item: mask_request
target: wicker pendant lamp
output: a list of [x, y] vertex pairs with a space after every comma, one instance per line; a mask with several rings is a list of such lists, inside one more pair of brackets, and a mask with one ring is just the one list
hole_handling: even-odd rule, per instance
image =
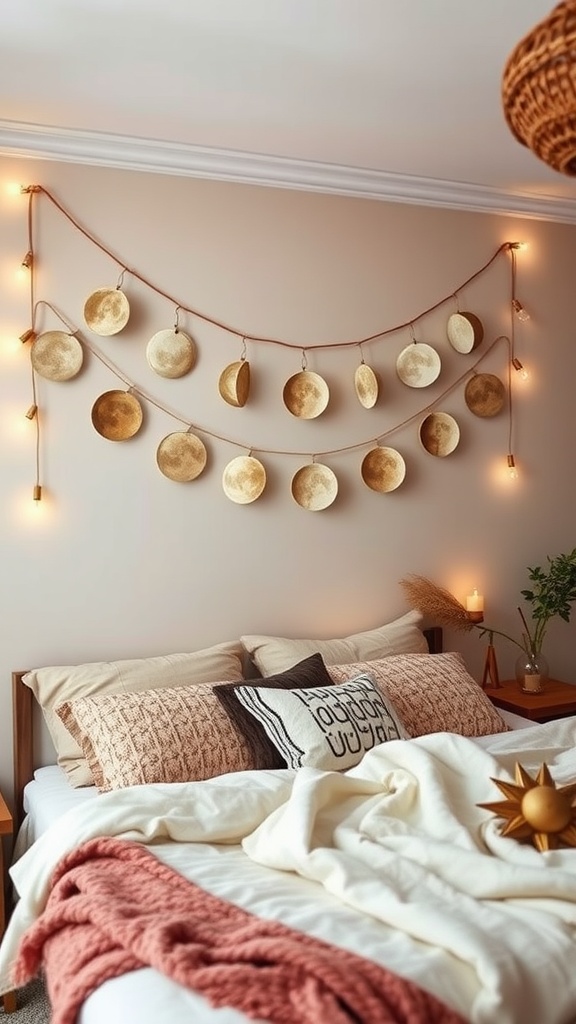
[[502, 84], [502, 98], [506, 120], [514, 136], [553, 169], [568, 175], [576, 176], [576, 0], [565, 0], [554, 8], [550, 14], [519, 42], [509, 57], [504, 70]]

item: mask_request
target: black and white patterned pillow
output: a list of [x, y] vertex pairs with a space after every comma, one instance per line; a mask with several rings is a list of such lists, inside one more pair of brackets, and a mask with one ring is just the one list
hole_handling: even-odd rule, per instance
[[344, 770], [358, 763], [366, 751], [381, 743], [391, 740], [409, 738], [390, 701], [379, 694], [369, 673], [364, 673], [342, 684], [295, 690], [281, 690], [239, 685], [235, 689], [236, 698], [261, 724], [269, 737], [291, 768], [309, 766], [324, 770]]

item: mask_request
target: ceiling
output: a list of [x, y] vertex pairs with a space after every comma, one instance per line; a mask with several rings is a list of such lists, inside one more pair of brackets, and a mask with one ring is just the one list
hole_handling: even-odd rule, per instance
[[273, 0], [3, 0], [0, 42], [0, 153], [305, 189], [460, 208], [503, 212], [576, 223], [576, 179], [555, 173], [512, 137], [501, 110], [500, 85], [505, 60], [518, 41], [553, 8], [548, 0]]

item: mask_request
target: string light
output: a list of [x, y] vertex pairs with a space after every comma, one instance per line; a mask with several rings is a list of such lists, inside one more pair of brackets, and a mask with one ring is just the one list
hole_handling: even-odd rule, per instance
[[[33, 193], [40, 191], [40, 187], [35, 185], [19, 187], [21, 194], [29, 193], [28, 206], [28, 249], [22, 261], [20, 271], [29, 272], [30, 316], [30, 322], [34, 325], [35, 303], [35, 266], [33, 236]], [[35, 437], [35, 454], [36, 472], [32, 495], [34, 504], [37, 508], [42, 499], [42, 488], [40, 484], [40, 458], [41, 436], [40, 419], [38, 412], [35, 368], [31, 363], [32, 402], [25, 415], [28, 420], [34, 423]], [[23, 344], [36, 341], [37, 334], [32, 327], [23, 332], [20, 339]]]
[[31, 279], [33, 270], [34, 258], [33, 252], [30, 248], [25, 254], [16, 272], [16, 276], [21, 282], [27, 279]]
[[508, 474], [510, 478], [514, 480], [518, 478], [518, 470], [515, 461], [514, 454], [509, 453], [507, 457]]
[[513, 309], [517, 317], [521, 322], [525, 322], [530, 320], [530, 316], [529, 312], [525, 309], [518, 299], [514, 298], [512, 302]]
[[512, 364], [514, 368], [518, 373], [521, 380], [526, 382], [529, 378], [529, 373], [528, 371], [517, 357], [512, 358]]

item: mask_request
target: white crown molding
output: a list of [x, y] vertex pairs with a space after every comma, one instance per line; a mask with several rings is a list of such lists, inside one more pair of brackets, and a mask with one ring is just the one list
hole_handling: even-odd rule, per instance
[[285, 158], [97, 132], [49, 127], [0, 119], [0, 155], [71, 162], [99, 166], [309, 191], [470, 211], [501, 214], [566, 223], [576, 223], [576, 202], [552, 196], [529, 194], [482, 186], [290, 158]]

